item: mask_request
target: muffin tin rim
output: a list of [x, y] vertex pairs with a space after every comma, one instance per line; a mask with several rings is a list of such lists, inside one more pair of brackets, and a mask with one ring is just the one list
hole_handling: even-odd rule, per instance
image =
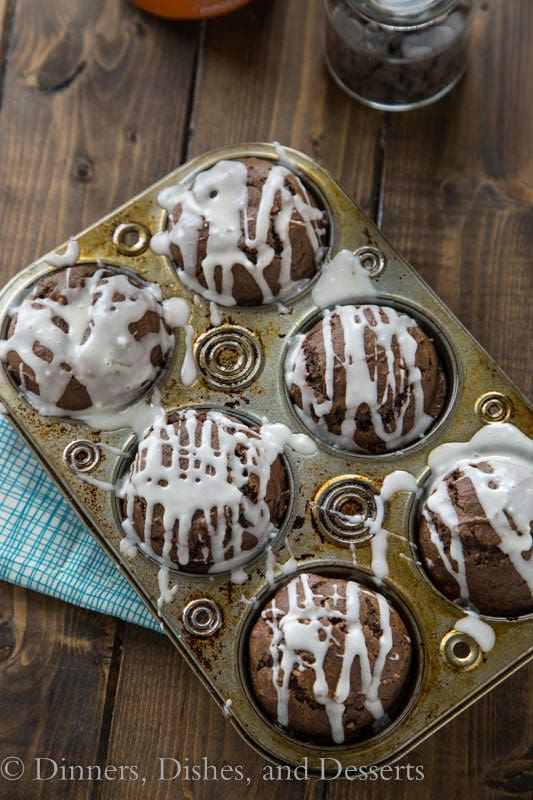
[[[5, 359], [0, 361], [0, 368], [13, 388], [28, 407], [34, 411], [41, 419], [46, 420], [51, 424], [55, 422], [84, 422], [80, 417], [90, 418], [91, 414], [98, 414], [102, 413], [117, 414], [145, 400], [164, 382], [176, 357], [176, 353], [179, 343], [176, 329], [167, 325], [174, 342], [163, 362], [157, 369], [157, 373], [152, 382], [128, 401], [119, 405], [96, 407], [92, 404], [88, 407], [79, 411], [65, 409], [64, 414], [41, 414], [28, 399], [26, 390], [18, 383], [8, 369]], [[14, 301], [4, 309], [0, 322], [0, 341], [9, 341], [7, 335], [10, 324], [22, 302], [28, 297], [33, 288], [42, 280], [70, 269], [95, 267], [95, 271], [108, 269], [115, 274], [123, 274], [136, 280], [145, 287], [157, 285], [162, 293], [161, 308], [165, 299], [161, 285], [152, 281], [147, 281], [143, 276], [131, 269], [96, 259], [79, 259], [72, 265], [60, 267], [51, 266], [44, 258], [38, 265], [41, 269], [17, 290]], [[109, 428], [108, 430], [117, 430], [117, 428]], [[9, 288], [11, 281], [4, 289]], [[13, 277], [18, 278], [19, 273]]]
[[[137, 555], [149, 560], [159, 568], [167, 568], [174, 579], [214, 583], [226, 583], [231, 580], [232, 573], [237, 570], [252, 568], [265, 558], [267, 549], [277, 550], [283, 545], [291, 529], [295, 516], [295, 488], [297, 484], [297, 468], [285, 446], [278, 456], [283, 465], [287, 479], [289, 497], [286, 510], [278, 529], [270, 535], [261, 548], [257, 544], [249, 558], [230, 569], [202, 572], [187, 571], [172, 562], [164, 562], [162, 558], [145, 552], [136, 543]], [[117, 530], [121, 533], [123, 516], [120, 508], [122, 499], [117, 493], [117, 489], [126, 476], [138, 450], [146, 435], [153, 429], [151, 425], [140, 440], [134, 433], [125, 444], [123, 454], [119, 456], [114, 466], [111, 483], [114, 489], [112, 493], [112, 502]], [[183, 405], [164, 409], [165, 418], [174, 411], [184, 411], [190, 409], [198, 411], [218, 411], [226, 416], [234, 416], [249, 426], [261, 427], [262, 421], [253, 415], [241, 410], [204, 403], [195, 404], [185, 403]]]
[[[326, 752], [332, 756], [336, 753], [360, 750], [382, 741], [414, 712], [424, 683], [426, 668], [424, 656], [425, 640], [415, 616], [411, 611], [407, 600], [395, 585], [390, 585], [386, 577], [381, 583], [372, 572], [357, 565], [320, 558], [311, 565], [307, 563], [295, 568], [289, 573], [275, 577], [271, 583], [266, 582], [254, 598], [254, 602], [247, 608], [237, 626], [234, 649], [239, 681], [249, 704], [265, 724], [273, 726], [279, 735], [291, 743], [307, 747], [316, 754]], [[268, 602], [295, 578], [304, 573], [353, 581], [370, 591], [383, 595], [400, 617], [406, 628], [412, 648], [411, 664], [399, 705], [392, 719], [375, 733], [354, 741], [332, 744], [312, 742], [285, 729], [262, 709], [254, 693], [249, 675], [249, 655], [247, 649], [250, 631]]]
[[[273, 300], [267, 303], [244, 305], [240, 304], [226, 305], [206, 297], [203, 293], [193, 289], [184, 282], [172, 256], [164, 254], [161, 256], [167, 259], [179, 282], [191, 296], [199, 294], [205, 302], [212, 302], [229, 311], [233, 309], [243, 309], [252, 313], [257, 313], [266, 310], [275, 312], [280, 305], [296, 303], [308, 294], [319, 279], [324, 265], [331, 259], [337, 237], [338, 222], [330, 202], [320, 187], [309, 174], [307, 170], [297, 165], [297, 169], [281, 161], [278, 154], [266, 154], [247, 156], [233, 156], [226, 158], [215, 158], [212, 162], [200, 166], [173, 184], [169, 184], [163, 188], [168, 188], [173, 185], [192, 184], [198, 175], [212, 168], [221, 160], [240, 161], [244, 158], [251, 157], [274, 162], [284, 167], [301, 181], [305, 189], [321, 203], [320, 207], [326, 218], [326, 229], [327, 241], [323, 247], [322, 257], [313, 276], [295, 282], [294, 292], [290, 288], [285, 292], [280, 294]], [[170, 214], [160, 206], [164, 213], [160, 226], [152, 235], [168, 230]], [[291, 148], [282, 148], [289, 153]]]
[[[331, 454], [350, 459], [360, 460], [368, 465], [375, 462], [383, 462], [392, 458], [402, 458], [427, 447], [427, 442], [441, 431], [453, 416], [461, 394], [464, 378], [463, 370], [455, 348], [445, 333], [441, 331], [430, 315], [415, 302], [398, 300], [395, 295], [381, 293], [374, 296], [367, 295], [353, 296], [345, 300], [323, 308], [316, 306], [305, 314], [285, 339], [280, 359], [280, 367], [279, 382], [284, 403], [302, 430], [312, 437], [316, 444]], [[285, 380], [285, 365], [289, 351], [296, 336], [307, 333], [321, 318], [324, 312], [338, 306], [351, 306], [369, 305], [388, 306], [407, 313], [430, 339], [433, 343], [446, 379], [446, 393], [443, 407], [427, 431], [418, 438], [397, 449], [379, 453], [346, 450], [335, 444], [331, 444], [320, 435], [308, 427], [290, 399], [289, 389]]]

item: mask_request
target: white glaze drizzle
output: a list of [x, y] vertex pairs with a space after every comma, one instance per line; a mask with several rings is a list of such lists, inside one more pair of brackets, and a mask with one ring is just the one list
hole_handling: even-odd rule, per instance
[[479, 615], [472, 611], [467, 611], [467, 615], [456, 622], [454, 626], [455, 630], [465, 633], [475, 640], [484, 652], [490, 652], [493, 648], [496, 641], [495, 633], [492, 627], [480, 619]]
[[278, 160], [280, 164], [288, 169], [293, 172], [298, 172], [298, 166], [294, 160], [289, 154], [287, 148], [277, 141], [273, 141], [272, 143], [274, 146]]
[[[384, 597], [377, 593], [372, 595], [378, 601], [382, 634], [379, 641], [379, 652], [371, 669], [368, 649], [360, 618], [360, 595], [366, 591], [353, 581], [346, 581], [346, 596], [342, 595], [335, 585], [335, 592], [322, 607], [319, 603], [323, 596], [312, 592], [308, 574], [301, 574], [292, 580], [287, 587], [289, 605], [287, 613], [277, 607], [274, 599], [261, 614], [271, 631], [270, 653], [273, 661], [272, 682], [277, 694], [277, 720], [282, 726], [289, 727], [289, 683], [292, 670], [312, 669], [315, 675], [313, 690], [314, 699], [324, 707], [329, 721], [333, 741], [341, 744], [344, 740], [343, 714], [350, 689], [351, 670], [355, 659], [359, 658], [361, 677], [361, 690], [365, 698], [364, 705], [376, 721], [384, 716], [383, 706], [379, 698], [379, 689], [384, 668], [393, 643], [388, 604]], [[333, 626], [328, 621], [334, 618], [345, 620], [347, 627], [343, 652], [338, 654], [342, 660], [341, 671], [336, 685], [329, 688], [324, 669], [324, 661], [333, 641]], [[345, 611], [341, 611], [339, 601], [345, 601]], [[308, 662], [303, 654], [311, 654], [312, 659]], [[300, 601], [297, 594], [304, 595]]]
[[295, 571], [297, 567], [297, 560], [291, 552], [287, 541], [286, 542], [290, 555], [288, 559], [284, 562], [279, 562], [276, 557], [270, 544], [266, 549], [265, 568], [265, 581], [271, 586], [273, 586], [275, 581], [275, 570], [278, 569], [280, 574], [284, 575], [289, 574]]
[[321, 309], [360, 296], [373, 296], [377, 294], [377, 288], [366, 269], [362, 265], [359, 258], [346, 248], [338, 252], [334, 258], [324, 263], [321, 269], [321, 273], [312, 290], [312, 300]]
[[231, 698], [229, 698], [225, 701], [222, 712], [224, 717], [224, 718], [228, 718], [233, 715], [233, 711], [232, 708], [233, 702]]
[[[265, 497], [272, 464], [286, 447], [308, 450], [307, 438], [292, 434], [286, 425], [265, 423], [256, 434], [245, 425], [215, 410], [207, 411], [201, 427], [201, 441], [195, 444], [199, 423], [196, 409], [183, 409], [180, 415], [181, 429], [187, 432], [187, 445], [164, 415], [158, 418], [152, 429], [141, 442], [131, 471], [117, 491], [125, 500], [126, 516], [123, 525], [126, 540], [167, 567], [176, 567], [169, 558], [175, 526], [178, 525], [177, 558], [180, 566], [186, 568], [190, 558], [188, 538], [194, 515], [198, 512], [203, 513], [209, 532], [209, 545], [204, 554], [206, 561], [210, 553], [213, 561], [208, 571], [214, 573], [231, 569], [233, 582], [240, 583], [247, 579], [246, 573], [240, 569], [242, 564], [252, 558], [276, 532]], [[149, 540], [154, 510], [159, 504], [164, 508], [163, 522], [164, 534], [162, 557], [156, 555]], [[146, 504], [143, 538], [139, 536], [133, 525], [132, 510], [135, 497], [142, 498]], [[249, 474], [255, 474], [259, 482], [256, 499], [250, 499], [245, 492]], [[251, 550], [243, 551], [242, 540], [245, 530], [256, 537], [257, 545]], [[163, 466], [163, 448], [172, 455], [170, 466]], [[235, 451], [239, 444], [245, 444], [245, 454], [239, 458]], [[218, 438], [218, 449], [214, 450], [211, 443], [214, 431]], [[231, 536], [226, 540], [228, 517], [231, 521]], [[247, 520], [247, 526], [240, 525], [241, 514]]]
[[[95, 408], [110, 407], [127, 402], [137, 395], [143, 385], [154, 380], [158, 372], [149, 359], [153, 347], [160, 346], [163, 354], [170, 352], [175, 338], [161, 325], [158, 333], [149, 333], [138, 340], [129, 330], [129, 326], [141, 320], [146, 312], [162, 312], [160, 288], [152, 284], [140, 288], [132, 285], [126, 276], [120, 273], [107, 275], [100, 269], [92, 275], [87, 277], [83, 287], [70, 287], [68, 283], [62, 291], [67, 301], [65, 305], [49, 298], [25, 297], [18, 308], [15, 330], [10, 338], [0, 343], [0, 356], [4, 361], [10, 351], [16, 351], [23, 363], [32, 368], [41, 394], [36, 395], [26, 389], [23, 366], [20, 371], [21, 387], [34, 407], [42, 413], [54, 416], [65, 415], [65, 410], [57, 405], [73, 375], [86, 388]], [[51, 361], [46, 361], [33, 351], [37, 342], [47, 349]], [[52, 321], [56, 316], [68, 324], [68, 332], [64, 331]], [[125, 298], [121, 301], [113, 300], [116, 293]], [[76, 412], [69, 412], [69, 416], [76, 416]]]
[[[533, 470], [531, 465], [517, 460], [515, 456], [493, 455], [459, 460], [453, 467], [471, 482], [484, 515], [499, 538], [498, 548], [508, 556], [516, 571], [524, 581], [533, 597], [533, 560], [523, 557], [533, 546], [531, 527], [533, 519]], [[469, 600], [468, 576], [466, 569], [463, 542], [460, 535], [460, 519], [448, 491], [447, 481], [448, 473], [436, 482], [423, 507], [422, 513], [429, 530], [431, 540], [438, 552], [443, 564], [459, 585], [461, 599]], [[449, 556], [445, 550], [433, 517], [439, 518], [449, 531], [451, 536]], [[486, 472], [475, 465], [485, 461], [492, 467], [492, 472]]]
[[[379, 306], [357, 306], [347, 305], [325, 310], [322, 317], [322, 338], [325, 355], [324, 381], [326, 398], [320, 401], [309, 383], [304, 346], [305, 334], [295, 336], [287, 355], [285, 366], [285, 380], [288, 388], [297, 387], [300, 391], [303, 408], [293, 406], [308, 427], [327, 442], [348, 450], [359, 450], [354, 441], [357, 411], [362, 404], [367, 404], [375, 433], [384, 443], [387, 450], [398, 448], [420, 437], [434, 420], [424, 411], [424, 394], [421, 371], [416, 365], [417, 342], [410, 332], [417, 325], [412, 318], [389, 307], [382, 307], [389, 321], [381, 319]], [[328, 430], [326, 418], [333, 408], [333, 400], [336, 389], [335, 370], [341, 367], [345, 371], [346, 387], [343, 400], [346, 411], [339, 435]], [[386, 378], [383, 392], [378, 392], [378, 374], [370, 369], [365, 348], [365, 332], [368, 328], [372, 331], [379, 346], [383, 348], [387, 364]], [[400, 393], [405, 392], [405, 399], [400, 409], [395, 411], [395, 427], [391, 430], [386, 430], [380, 410], [389, 397], [398, 395], [396, 388], [395, 365], [400, 365]], [[341, 357], [336, 354], [332, 330], [333, 316], [339, 319], [344, 341], [344, 350]], [[413, 424], [409, 431], [402, 433], [405, 414], [410, 404], [414, 405]], [[375, 323], [371, 325], [365, 315], [364, 310], [371, 310]], [[393, 342], [397, 342], [399, 359], [394, 355]]]
[[[179, 277], [188, 288], [210, 300], [226, 306], [235, 305], [233, 265], [239, 264], [247, 270], [254, 279], [262, 294], [262, 303], [271, 303], [275, 298], [265, 278], [264, 272], [275, 256], [274, 250], [267, 242], [276, 197], [281, 197], [281, 209], [275, 215], [274, 229], [282, 244], [279, 294], [283, 296], [294, 284], [291, 277], [292, 251], [289, 235], [289, 228], [294, 215], [299, 215], [298, 223], [304, 226], [317, 263], [321, 257], [320, 230], [318, 224], [323, 218], [323, 213], [312, 204], [304, 186], [300, 183], [301, 195], [291, 193], [286, 185], [286, 177], [292, 174], [284, 166], [273, 164], [261, 189], [261, 197], [255, 220], [255, 235], [252, 236], [249, 214], [246, 165], [239, 161], [221, 160], [212, 167], [198, 174], [192, 184], [178, 184], [162, 190], [158, 196], [158, 203], [171, 215], [178, 205], [182, 208], [179, 219], [170, 230], [158, 233], [151, 239], [151, 248], [155, 253], [170, 256], [172, 244], [180, 249], [184, 267], [178, 270]], [[202, 285], [196, 276], [199, 236], [205, 221], [210, 228], [205, 253], [201, 265], [207, 288]], [[255, 264], [241, 248], [241, 238], [245, 246], [258, 252]], [[221, 291], [216, 290], [215, 271], [221, 269]]]
[[[374, 496], [376, 511], [375, 516], [371, 518], [358, 514], [348, 515], [341, 512], [332, 512], [350, 523], [363, 523], [371, 535], [372, 565], [372, 571], [379, 585], [389, 573], [389, 567], [387, 558], [388, 540], [390, 533], [383, 525], [387, 501], [395, 494], [399, 492], [415, 492], [417, 488], [417, 480], [409, 471], [397, 470], [385, 476], [380, 492]], [[352, 542], [350, 547], [354, 565], [356, 565], [356, 544]]]
[[220, 311], [217, 305], [214, 301], [210, 301], [209, 305], [210, 311], [210, 321], [211, 325], [216, 326], [220, 325], [222, 321], [222, 317], [221, 316]]
[[61, 268], [72, 266], [74, 266], [78, 260], [80, 253], [80, 248], [78, 243], [74, 238], [70, 238], [65, 251], [61, 254], [55, 253], [51, 254], [45, 259], [48, 264], [54, 267]]
[[[69, 270], [63, 294], [67, 302], [63, 304], [48, 297], [38, 299], [29, 294], [15, 310], [17, 317], [14, 333], [9, 339], [0, 342], [0, 359], [5, 360], [10, 351], [16, 351], [23, 363], [32, 369], [41, 392], [37, 396], [26, 388], [23, 366], [19, 372], [21, 387], [31, 403], [40, 413], [53, 416], [69, 416], [82, 419], [129, 402], [137, 396], [143, 387], [155, 380], [159, 368], [151, 363], [150, 357], [153, 347], [160, 347], [164, 356], [169, 353], [174, 344], [174, 335], [161, 323], [158, 332], [150, 332], [138, 340], [129, 328], [141, 320], [146, 313], [154, 313], [166, 320], [169, 325], [185, 329], [188, 342], [186, 362], [188, 366], [187, 379], [191, 378], [190, 359], [192, 355], [192, 329], [187, 322], [189, 311], [187, 303], [179, 298], [163, 301], [160, 287], [152, 283], [135, 287], [123, 273], [107, 273], [102, 268], [85, 278], [84, 286], [69, 286]], [[80, 412], [66, 410], [57, 405], [73, 376], [86, 388], [93, 406]], [[48, 350], [51, 360], [47, 361], [35, 354], [34, 348], [37, 341]], [[68, 324], [67, 333], [51, 320], [58, 317]]]

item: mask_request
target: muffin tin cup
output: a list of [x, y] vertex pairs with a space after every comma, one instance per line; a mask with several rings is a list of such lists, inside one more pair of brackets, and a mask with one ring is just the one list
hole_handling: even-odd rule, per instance
[[[159, 565], [140, 554], [130, 560], [119, 549], [123, 535], [113, 487], [135, 444], [127, 417], [117, 413], [116, 427], [96, 430], [73, 418], [40, 417], [25, 400], [4, 369], [0, 369], [0, 396], [9, 416], [85, 524], [161, 623], [163, 628], [246, 741], [272, 762], [308, 765], [309, 773], [324, 774], [349, 766], [388, 763], [399, 758], [529, 660], [532, 620], [490, 620], [497, 639], [492, 650], [483, 654], [473, 640], [453, 628], [465, 612], [438, 593], [418, 563], [412, 537], [414, 493], [398, 492], [385, 504], [383, 525], [388, 531], [388, 576], [381, 582], [372, 577], [372, 537], [364, 536], [350, 544], [323, 534], [315, 525], [312, 507], [319, 489], [338, 476], [356, 476], [379, 491], [386, 476], [397, 469], [410, 472], [422, 487], [431, 450], [444, 442], [468, 442], [480, 428], [504, 417], [530, 437], [533, 433], [533, 415], [526, 401], [501, 370], [322, 167], [302, 153], [286, 150], [300, 177], [325, 203], [330, 220], [330, 255], [345, 249], [358, 252], [374, 283], [377, 294], [371, 298], [351, 292], [336, 302], [384, 302], [411, 311], [440, 336], [450, 383], [447, 408], [427, 436], [403, 449], [380, 457], [342, 452], [318, 442], [316, 456], [287, 453], [294, 484], [291, 515], [286, 530], [261, 554], [244, 567], [249, 579], [241, 585], [232, 583], [226, 572], [201, 575], [171, 572], [174, 599], [157, 609]], [[246, 674], [246, 635], [259, 603], [270, 595], [272, 587], [303, 571], [353, 576], [393, 599], [413, 633], [416, 654], [410, 694], [397, 718], [379, 734], [354, 744], [319, 748], [295, 738], [264, 717], [251, 694]], [[279, 150], [272, 144], [249, 144], [212, 151], [186, 164], [76, 237], [82, 251], [77, 264], [93, 264], [98, 260], [161, 286], [164, 298], [180, 296], [189, 302], [199, 370], [195, 383], [185, 388], [179, 377], [185, 350], [183, 333], [176, 331], [176, 345], [157, 386], [163, 408], [170, 410], [181, 406], [214, 407], [250, 418], [285, 423], [293, 432], [308, 433], [292, 409], [283, 384], [283, 362], [288, 340], [319, 310], [313, 301], [312, 284], [291, 302], [286, 314], [275, 305], [260, 307], [217, 307], [221, 322], [213, 326], [211, 305], [182, 286], [169, 259], [150, 252], [147, 236], [163, 229], [167, 215], [156, 203], [161, 188], [186, 180], [222, 159], [255, 156], [277, 161]], [[243, 383], [205, 380], [206, 336], [229, 331], [243, 331], [252, 360], [261, 358], [260, 368], [248, 374]], [[0, 293], [0, 321], [7, 319], [16, 300], [29, 285], [53, 270], [42, 257], [17, 275]], [[226, 352], [220, 362], [234, 368], [240, 356]], [[323, 763], [323, 755], [337, 760]]]

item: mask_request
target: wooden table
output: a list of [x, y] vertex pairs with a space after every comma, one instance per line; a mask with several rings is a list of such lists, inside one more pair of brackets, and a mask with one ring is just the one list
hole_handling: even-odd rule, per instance
[[[354, 104], [329, 81], [322, 63], [323, 10], [320, 0], [257, 0], [240, 12], [203, 24], [168, 24], [140, 13], [123, 0], [0, 0], [0, 96], [2, 280], [194, 155], [223, 144], [276, 139], [305, 151], [322, 161], [527, 394], [533, 390], [531, 305], [533, 250], [533, 0], [484, 0], [476, 19], [472, 63], [466, 79], [450, 97], [425, 110], [397, 115], [379, 113]], [[70, 764], [136, 764], [147, 782], [31, 782], [31, 775], [14, 785], [0, 779], [0, 798], [68, 798], [99, 800], [128, 798], [328, 798], [483, 798], [526, 797], [533, 787], [528, 749], [533, 712], [528, 686], [533, 670], [522, 670], [403, 760], [424, 767], [425, 781], [396, 783], [302, 782], [267, 784], [260, 778], [264, 762], [239, 739], [186, 664], [162, 636], [4, 584], [0, 588], [0, 756], [50, 756]], [[157, 781], [159, 756], [242, 765], [252, 783]]]

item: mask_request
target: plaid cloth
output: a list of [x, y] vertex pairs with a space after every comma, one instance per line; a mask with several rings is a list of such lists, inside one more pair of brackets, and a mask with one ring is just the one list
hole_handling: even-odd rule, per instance
[[114, 616], [159, 631], [160, 626], [110, 559], [84, 527], [80, 520], [6, 418], [0, 415], [0, 579], [58, 598], [79, 606]]

